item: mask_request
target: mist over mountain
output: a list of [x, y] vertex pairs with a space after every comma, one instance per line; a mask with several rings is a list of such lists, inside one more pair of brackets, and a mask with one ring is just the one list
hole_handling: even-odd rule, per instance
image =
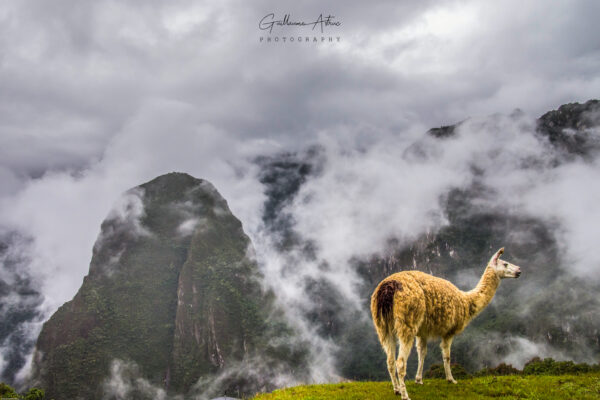
[[44, 300], [36, 283], [23, 267], [29, 262], [28, 255], [21, 250], [27, 249], [30, 241], [22, 237], [17, 232], [5, 232], [0, 235], [0, 280], [0, 354], [2, 354], [2, 363], [0, 363], [0, 380], [13, 382], [21, 369], [25, 366], [26, 360], [24, 356], [32, 351], [35, 340], [34, 327], [40, 323], [43, 317], [43, 312], [38, 309]]
[[[38, 341], [33, 377], [49, 389], [91, 398], [103, 393], [116, 398], [235, 393], [299, 382], [322, 382], [342, 379], [387, 379], [387, 372], [367, 308], [371, 291], [384, 276], [405, 269], [417, 269], [449, 279], [463, 290], [474, 287], [493, 251], [504, 245], [507, 258], [524, 269], [520, 280], [502, 283], [491, 305], [455, 341], [452, 357], [471, 371], [505, 361], [519, 367], [536, 355], [596, 363], [600, 352], [599, 255], [595, 250], [595, 221], [600, 221], [598, 180], [599, 101], [566, 104], [535, 119], [520, 111], [464, 120], [457, 124], [434, 129], [366, 137], [348, 131], [346, 136], [324, 134], [300, 151], [252, 151], [249, 158], [235, 156], [234, 173], [220, 180], [230, 206], [207, 184], [183, 174], [166, 175], [126, 193], [114, 206], [97, 236], [88, 275], [75, 298], [60, 308], [44, 327]], [[48, 286], [32, 268], [42, 261], [36, 241], [16, 232], [2, 236], [2, 313], [3, 347], [3, 380], [23, 382], [42, 320], [49, 319]], [[88, 195], [106, 184], [103, 170], [80, 177], [51, 177], [39, 182], [53, 189], [58, 186]], [[427, 364], [441, 360], [436, 343], [430, 346]], [[228, 207], [245, 223], [242, 232]], [[232, 302], [223, 302], [222, 293], [234, 293]], [[83, 390], [73, 381], [95, 382]], [[47, 371], [60, 371], [51, 380]], [[185, 313], [186, 306], [198, 312]]]
[[[534, 356], [597, 362], [600, 259], [597, 242], [600, 219], [600, 114], [597, 101], [600, 90], [598, 0], [488, 2], [471, 1], [254, 1], [96, 2], [0, 1], [0, 372], [0, 379], [22, 392], [34, 384], [88, 398], [203, 398], [299, 383], [340, 381], [345, 378], [388, 378], [366, 303], [376, 282], [390, 272], [416, 268], [450, 279], [463, 290], [472, 288], [493, 251], [504, 245], [507, 257], [524, 268], [520, 279], [501, 284], [495, 300], [454, 343], [452, 358], [470, 370], [504, 361], [518, 367]], [[311, 22], [331, 15], [334, 25], [275, 24], [271, 32], [261, 29], [260, 20], [273, 13], [273, 20]], [[161, 195], [145, 185], [173, 171], [174, 191]], [[205, 201], [220, 204], [226, 200], [228, 213], [205, 216]], [[199, 179], [218, 190], [218, 197], [205, 185], [193, 195], [182, 189]], [[432, 342], [427, 363], [439, 361], [438, 346]], [[214, 255], [200, 244], [214, 242]]]
[[[294, 209], [314, 200], [320, 193], [307, 190], [303, 199], [303, 188], [328, 168], [327, 149], [317, 147], [296, 155], [288, 154], [260, 160], [262, 171], [260, 176], [268, 195], [264, 217], [266, 229], [274, 232], [280, 253], [316, 266], [312, 274], [298, 273], [293, 277], [301, 283], [308, 301], [302, 306], [302, 318], [315, 326], [317, 334], [336, 343], [334, 367], [344, 376], [355, 379], [387, 379], [384, 359], [367, 314], [370, 293], [382, 278], [399, 270], [418, 269], [450, 280], [466, 291], [475, 286], [491, 254], [500, 247], [506, 247], [508, 259], [524, 267], [524, 280], [502, 283], [492, 304], [455, 341], [452, 358], [472, 371], [504, 361], [520, 366], [536, 355], [596, 363], [600, 352], [600, 302], [595, 294], [600, 288], [596, 264], [575, 265], [568, 251], [570, 238], [559, 217], [525, 211], [523, 206], [505, 202], [499, 188], [489, 185], [496, 180], [486, 169], [494, 169], [486, 164], [491, 158], [502, 169], [505, 161], [495, 153], [505, 151], [506, 142], [491, 145], [492, 151], [480, 155], [488, 160], [473, 159], [468, 161], [467, 179], [462, 185], [449, 188], [439, 196], [439, 210], [427, 213], [431, 225], [412, 237], [390, 234], [378, 251], [351, 257], [348, 261], [352, 273], [332, 278], [330, 272], [341, 268], [319, 257], [320, 242], [298, 232]], [[428, 136], [407, 146], [401, 156], [412, 165], [421, 163], [424, 168], [438, 156], [448, 141], [458, 141], [470, 134], [482, 136], [491, 131], [499, 142], [503, 140], [502, 130], [511, 129], [516, 135], [531, 139], [538, 148], [533, 154], [518, 148], [508, 156], [514, 171], [521, 171], [549, 179], [545, 174], [576, 165], [596, 166], [600, 105], [596, 99], [583, 104], [568, 104], [547, 113], [533, 123], [523, 118], [522, 112], [475, 121], [467, 120], [455, 125], [429, 130]], [[431, 345], [427, 364], [438, 361], [441, 357], [437, 344]], [[375, 230], [375, 226], [351, 231], [358, 241]], [[359, 207], [370, 208], [370, 203], [350, 198]], [[401, 184], [388, 190], [401, 191], [406, 188]], [[342, 187], [324, 187], [330, 194]], [[345, 296], [348, 285], [356, 292]], [[410, 367], [415, 368], [417, 360], [413, 356]], [[513, 172], [516, 182], [521, 178]], [[336, 229], [326, 231], [335, 235]]]

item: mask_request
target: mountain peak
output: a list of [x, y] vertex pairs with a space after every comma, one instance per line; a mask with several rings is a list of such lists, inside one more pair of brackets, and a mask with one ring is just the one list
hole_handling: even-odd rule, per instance
[[[62, 306], [44, 325], [40, 334], [34, 359], [34, 376], [52, 398], [102, 398], [106, 392], [107, 378], [113, 365], [122, 361], [135, 364], [146, 380], [170, 393], [186, 393], [202, 378], [213, 376], [227, 366], [268, 350], [275, 341], [271, 340], [286, 331], [284, 322], [280, 323], [278, 332], [271, 330], [266, 322], [274, 309], [272, 295], [261, 290], [259, 269], [255, 261], [249, 257], [250, 240], [243, 231], [241, 223], [230, 211], [225, 200], [209, 182], [183, 173], [168, 173], [127, 191], [118, 199], [102, 225], [100, 234], [94, 246], [89, 273], [73, 300]], [[232, 380], [222, 390], [237, 394], [242, 383]]]

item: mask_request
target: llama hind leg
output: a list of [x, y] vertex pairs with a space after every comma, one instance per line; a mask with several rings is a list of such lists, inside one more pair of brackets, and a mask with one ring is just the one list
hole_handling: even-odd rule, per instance
[[386, 352], [387, 358], [387, 365], [390, 376], [395, 394], [400, 394], [400, 387], [397, 376], [395, 359], [396, 353], [396, 344], [394, 338], [390, 336], [383, 344], [384, 351]]
[[418, 356], [418, 367], [415, 380], [417, 384], [423, 384], [422, 376], [423, 372], [423, 368], [424, 360], [426, 356], [427, 352], [427, 339], [420, 337], [416, 337], [416, 345]]
[[407, 362], [414, 340], [414, 336], [409, 337], [404, 337], [399, 338], [399, 347], [398, 358], [396, 364], [397, 373], [400, 386], [400, 394], [403, 400], [410, 400], [407, 392], [406, 387], [404, 380], [406, 373]]
[[457, 382], [452, 375], [450, 364], [450, 350], [453, 339], [453, 337], [449, 337], [447, 338], [443, 338], [440, 346], [442, 351], [444, 367], [445, 371], [446, 379], [449, 382], [456, 384]]

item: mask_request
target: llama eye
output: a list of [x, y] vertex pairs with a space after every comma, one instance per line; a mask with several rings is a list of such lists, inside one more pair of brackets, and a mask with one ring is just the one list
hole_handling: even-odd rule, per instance
[[504, 266], [507, 267], [508, 267], [508, 263], [504, 263]]

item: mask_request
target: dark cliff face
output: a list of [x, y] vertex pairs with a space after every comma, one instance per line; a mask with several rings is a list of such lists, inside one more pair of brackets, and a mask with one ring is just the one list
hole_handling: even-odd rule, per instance
[[547, 136], [550, 142], [555, 146], [563, 150], [570, 158], [575, 157], [582, 157], [585, 159], [589, 159], [600, 150], [600, 137], [593, 134], [592, 129], [597, 128], [600, 124], [600, 100], [590, 100], [585, 103], [571, 103], [560, 106], [557, 110], [549, 111], [539, 118], [538, 122], [537, 131], [541, 134]]
[[[136, 362], [144, 379], [170, 393], [187, 393], [199, 378], [218, 373], [229, 365], [256, 353], [269, 351], [269, 340], [275, 336], [268, 316], [273, 310], [272, 296], [262, 291], [256, 263], [250, 256], [251, 246], [239, 220], [233, 216], [225, 201], [210, 183], [184, 174], [170, 173], [126, 192], [102, 225], [101, 232], [95, 245], [89, 273], [73, 300], [65, 304], [45, 323], [38, 340], [34, 363], [34, 375], [50, 398], [101, 398], [111, 362], [116, 359]], [[233, 379], [221, 390], [238, 394], [240, 384]]]

